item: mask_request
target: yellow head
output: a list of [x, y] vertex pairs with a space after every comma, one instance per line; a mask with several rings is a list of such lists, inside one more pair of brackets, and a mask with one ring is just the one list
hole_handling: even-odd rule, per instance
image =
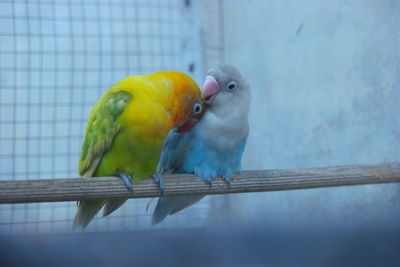
[[[171, 114], [170, 118], [170, 123], [171, 127], [176, 127], [178, 131], [183, 132], [188, 130], [193, 127], [195, 123], [199, 120], [204, 113], [206, 108], [206, 104], [202, 102], [200, 89], [194, 80], [189, 76], [181, 72], [171, 71], [167, 72], [159, 72], [154, 75], [158, 76], [158, 80], [168, 83], [167, 87], [171, 90], [170, 91], [167, 108], [169, 113]], [[165, 80], [159, 78], [163, 76], [167, 79]]]

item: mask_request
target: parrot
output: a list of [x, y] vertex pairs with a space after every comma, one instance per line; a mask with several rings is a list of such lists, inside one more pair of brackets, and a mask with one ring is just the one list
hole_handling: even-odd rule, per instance
[[[138, 182], [155, 174], [157, 165], [162, 149], [164, 140], [172, 128], [179, 132], [189, 131], [201, 117], [205, 110], [206, 104], [201, 101], [201, 92], [199, 87], [191, 77], [181, 72], [173, 71], [162, 71], [151, 74], [130, 76], [116, 83], [101, 96], [90, 112], [83, 141], [79, 164], [79, 174], [84, 177], [118, 176], [129, 190], [133, 187], [132, 181]], [[104, 205], [103, 216], [106, 216], [121, 206], [127, 199], [79, 201], [77, 211], [73, 224], [73, 229], [79, 228], [84, 229]], [[162, 191], [165, 186], [163, 180], [159, 177], [153, 177]]]
[[[251, 94], [249, 86], [243, 74], [235, 67], [228, 65], [218, 65], [207, 72], [204, 84], [201, 89], [201, 96], [207, 107], [203, 116], [197, 124], [189, 130], [181, 133], [171, 130], [164, 142], [162, 152], [157, 167], [156, 175], [161, 176], [165, 173], [193, 173], [206, 182], [210, 184], [213, 177], [220, 177], [229, 185], [232, 174], [241, 170], [241, 164], [242, 156], [247, 140], [249, 132], [248, 114], [250, 109]], [[157, 224], [164, 220], [166, 216], [171, 215], [195, 203], [204, 197], [204, 195], [188, 195], [190, 196], [160, 197], [153, 212], [152, 219], [152, 225]]]

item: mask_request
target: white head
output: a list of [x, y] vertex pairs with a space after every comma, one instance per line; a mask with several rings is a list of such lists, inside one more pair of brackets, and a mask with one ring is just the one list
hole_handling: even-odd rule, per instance
[[209, 70], [207, 73], [204, 85], [201, 89], [201, 94], [203, 99], [208, 104], [208, 108], [214, 109], [220, 105], [229, 106], [238, 104], [239, 106], [233, 108], [232, 112], [241, 110], [247, 113], [250, 105], [250, 91], [247, 82], [241, 72], [237, 69], [228, 65], [219, 65]]
[[250, 106], [250, 102], [251, 96], [248, 84], [240, 71], [233, 67], [228, 65], [220, 65], [210, 69], [207, 73], [204, 84], [201, 89], [201, 94], [203, 99], [207, 104], [207, 110], [204, 116], [200, 121], [202, 131], [206, 134], [209, 141], [215, 140], [218, 144], [222, 146], [221, 149], [225, 149], [235, 145], [238, 141], [243, 139], [248, 134], [248, 114]]

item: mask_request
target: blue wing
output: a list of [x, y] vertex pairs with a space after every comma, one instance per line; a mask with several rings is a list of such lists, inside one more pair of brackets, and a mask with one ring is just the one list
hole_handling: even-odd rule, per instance
[[190, 132], [181, 133], [177, 133], [175, 128], [169, 131], [169, 133], [164, 141], [162, 150], [158, 164], [156, 172], [161, 175], [167, 173], [171, 173], [179, 166], [183, 163], [185, 157], [191, 146], [191, 141]]
[[[164, 144], [159, 163], [157, 169], [157, 173], [173, 172], [180, 173], [194, 173], [200, 178], [210, 182], [212, 177], [223, 176], [227, 181], [237, 171], [241, 171], [241, 160], [245, 145], [247, 140], [247, 136], [230, 151], [216, 151], [207, 147], [200, 137], [196, 135], [196, 131], [191, 130], [189, 133], [179, 134], [174, 132], [170, 132]], [[164, 220], [166, 216], [171, 215], [195, 203], [204, 197], [204, 195], [194, 195], [192, 196], [160, 197], [153, 213], [152, 224], [157, 224]]]

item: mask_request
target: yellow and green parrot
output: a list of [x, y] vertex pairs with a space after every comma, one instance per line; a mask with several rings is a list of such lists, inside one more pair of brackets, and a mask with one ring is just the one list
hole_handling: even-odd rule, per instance
[[[115, 84], [102, 96], [91, 110], [86, 128], [79, 165], [79, 174], [84, 177], [119, 176], [128, 188], [132, 187], [131, 181], [137, 182], [149, 177], [156, 173], [156, 167], [159, 160], [164, 140], [171, 129], [175, 128], [177, 132], [183, 132], [192, 128], [205, 111], [205, 105], [201, 101], [201, 95], [199, 87], [189, 76], [181, 72], [169, 71], [146, 75], [130, 76]], [[85, 228], [100, 209], [104, 206], [104, 217], [120, 207], [127, 199], [110, 200], [78, 201], [78, 208], [73, 224], [74, 228]], [[162, 190], [164, 186], [162, 176], [153, 176]]]

